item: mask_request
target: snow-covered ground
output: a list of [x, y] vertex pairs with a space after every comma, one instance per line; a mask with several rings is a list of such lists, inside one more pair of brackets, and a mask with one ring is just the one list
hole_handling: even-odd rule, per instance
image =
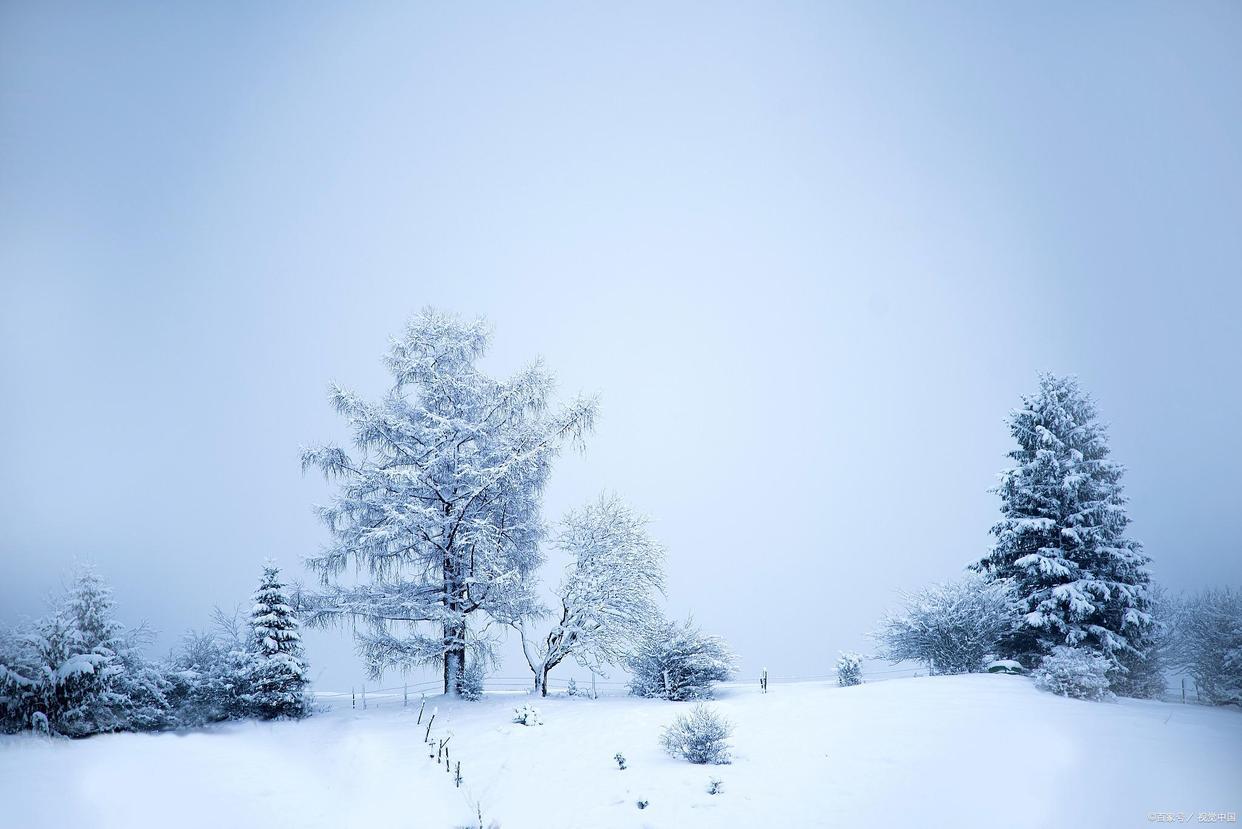
[[[955, 827], [1148, 826], [1150, 813], [1242, 812], [1242, 712], [1153, 702], [1086, 703], [1038, 692], [1025, 677], [973, 675], [895, 680], [842, 689], [823, 683], [778, 685], [762, 696], [754, 686], [723, 688], [715, 705], [736, 723], [734, 763], [724, 766], [694, 766], [661, 753], [659, 730], [689, 705], [615, 697], [536, 699], [546, 724], [528, 728], [511, 722], [512, 709], [528, 697], [498, 694], [478, 703], [441, 703], [431, 734], [451, 737], [450, 758], [462, 762], [462, 788], [427, 753], [415, 703], [402, 709], [400, 698], [370, 698], [367, 712], [339, 706], [304, 722], [238, 723], [185, 734], [111, 735], [76, 742], [23, 737], [0, 738], [0, 825], [7, 827], [314, 827], [384, 829], [448, 829], [469, 824], [481, 804], [484, 821], [509, 829], [619, 827], [951, 826]], [[712, 777], [724, 781], [720, 795], [706, 792]], [[619, 751], [629, 760], [623, 772], [612, 758]]]

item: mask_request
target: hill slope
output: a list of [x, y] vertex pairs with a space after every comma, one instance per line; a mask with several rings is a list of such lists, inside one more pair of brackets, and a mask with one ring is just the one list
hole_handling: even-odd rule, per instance
[[[736, 723], [734, 764], [707, 768], [668, 758], [658, 749], [658, 733], [685, 705], [619, 697], [536, 700], [546, 724], [528, 728], [511, 722], [512, 707], [528, 698], [502, 694], [478, 703], [440, 703], [432, 734], [449, 736], [452, 761], [462, 763], [462, 788], [425, 751], [415, 705], [403, 710], [400, 699], [371, 700], [367, 712], [338, 708], [301, 723], [238, 723], [182, 735], [113, 735], [77, 742], [0, 738], [0, 824], [16, 827], [375, 827], [379, 829], [447, 829], [468, 823], [481, 804], [484, 819], [508, 829], [612, 827], [924, 826], [1147, 826], [1149, 812], [1242, 811], [1242, 713], [1153, 702], [1085, 703], [1041, 693], [1020, 677], [976, 675], [897, 680], [842, 689], [819, 683], [775, 686], [767, 696], [750, 687], [725, 688], [715, 705]], [[723, 792], [713, 796], [706, 791], [711, 776], [723, 780]], [[630, 768], [620, 772], [612, 758], [620, 750]]]

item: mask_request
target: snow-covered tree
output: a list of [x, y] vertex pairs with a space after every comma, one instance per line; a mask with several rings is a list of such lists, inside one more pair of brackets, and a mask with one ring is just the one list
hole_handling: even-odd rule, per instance
[[[381, 400], [371, 403], [335, 385], [329, 394], [335, 407], [349, 422], [358, 451], [354, 456], [331, 444], [303, 452], [303, 468], [316, 467], [341, 483], [338, 496], [320, 513], [332, 536], [332, 544], [307, 562], [322, 578], [327, 589], [306, 599], [312, 625], [342, 620], [357, 622], [356, 640], [372, 674], [424, 663], [443, 664], [445, 693], [458, 693], [469, 647], [484, 652], [490, 644], [467, 624], [472, 614], [514, 604], [513, 594], [528, 589], [526, 582], [539, 564], [540, 503], [552, 460], [567, 441], [579, 441], [593, 425], [596, 402], [582, 398], [553, 413], [548, 409], [555, 381], [539, 361], [507, 380], [494, 380], [476, 366], [489, 345], [490, 329], [481, 319], [472, 322], [427, 309], [412, 320], [385, 359], [395, 384]], [[352, 561], [364, 581], [342, 585], [337, 579]]]
[[535, 616], [547, 613], [520, 607], [510, 622], [519, 632], [525, 656], [533, 673], [535, 689], [546, 697], [549, 672], [568, 657], [594, 672], [604, 676], [603, 665], [617, 664], [631, 653], [649, 621], [659, 615], [654, 596], [663, 590], [664, 549], [647, 533], [648, 519], [636, 513], [615, 496], [602, 496], [595, 502], [565, 515], [554, 544], [571, 558], [557, 593], [560, 606], [554, 626], [541, 640], [530, 630]]
[[66, 595], [55, 604], [51, 614], [21, 629], [6, 645], [8, 663], [0, 667], [0, 690], [8, 728], [29, 728], [35, 716], [45, 717], [51, 732], [74, 737], [121, 730], [154, 730], [168, 723], [168, 683], [161, 669], [144, 659], [140, 650], [146, 632], [141, 628], [130, 631], [114, 618], [111, 591], [93, 569], [81, 569]]
[[955, 674], [983, 671], [988, 655], [994, 654], [1002, 638], [1010, 632], [1015, 621], [1011, 608], [1011, 597], [1006, 584], [990, 582], [976, 574], [969, 574], [958, 581], [934, 586], [904, 596], [905, 609], [885, 617], [873, 637], [877, 642], [877, 656], [894, 662], [913, 661], [924, 663], [932, 674]]
[[309, 713], [308, 678], [297, 617], [287, 597], [285, 586], [280, 580], [279, 569], [269, 562], [264, 568], [260, 584], [254, 595], [254, 602], [250, 615], [251, 638], [249, 656], [244, 674], [245, 686], [240, 696], [243, 704], [253, 715], [266, 719], [281, 717], [301, 717]]
[[1173, 614], [1173, 642], [1170, 649], [1173, 665], [1189, 674], [1195, 681], [1202, 699], [1212, 703], [1242, 705], [1242, 592], [1227, 588], [1216, 590], [1206, 590], [1185, 598], [1176, 604]]
[[993, 526], [994, 546], [975, 568], [993, 580], [1013, 583], [1020, 619], [1002, 644], [1002, 653], [1032, 667], [1057, 644], [1096, 650], [1111, 662], [1114, 689], [1128, 694], [1127, 675], [1143, 676], [1153, 631], [1149, 594], [1148, 560], [1139, 543], [1126, 537], [1129, 520], [1121, 480], [1124, 468], [1111, 460], [1105, 425], [1098, 422], [1096, 407], [1074, 378], [1043, 374], [1036, 394], [1023, 397], [1023, 405], [1009, 415], [1009, 428], [1018, 445], [1009, 455], [1016, 464], [1002, 473], [999, 491], [1003, 518]]
[[626, 658], [626, 667], [631, 672], [630, 693], [637, 696], [658, 698], [676, 701], [711, 698], [714, 683], [731, 679], [736, 669], [736, 659], [722, 638], [703, 634], [691, 619], [681, 623], [659, 620], [648, 629], [635, 652]]
[[1060, 645], [1054, 647], [1050, 653], [1043, 657], [1032, 673], [1036, 686], [1056, 694], [1086, 700], [1101, 701], [1111, 698], [1109, 675], [1112, 669], [1112, 663], [1096, 651], [1085, 648], [1074, 648]]

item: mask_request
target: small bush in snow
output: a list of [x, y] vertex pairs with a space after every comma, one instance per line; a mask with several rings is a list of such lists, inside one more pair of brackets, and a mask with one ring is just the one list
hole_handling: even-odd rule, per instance
[[661, 738], [662, 747], [672, 756], [681, 757], [695, 764], [726, 764], [730, 762], [730, 747], [727, 741], [733, 730], [732, 723], [708, 706], [699, 704], [687, 714], [679, 715], [674, 722], [663, 730]]
[[649, 804], [649, 800], [640, 800], [636, 801], [636, 807], [642, 810], [647, 808]]
[[482, 663], [476, 660], [464, 670], [459, 686], [459, 693], [462, 699], [469, 701], [477, 701], [483, 698], [483, 686], [485, 675]]
[[1108, 673], [1112, 663], [1094, 651], [1063, 646], [1056, 646], [1052, 653], [1045, 657], [1033, 673], [1036, 686], [1059, 695], [1088, 700], [1104, 700], [1110, 698]]
[[575, 680], [570, 678], [567, 684], [566, 692], [568, 696], [576, 696], [580, 693]]
[[839, 686], [844, 687], [862, 684], [861, 668], [862, 664], [862, 656], [853, 652], [842, 652], [836, 664], [837, 677]]
[[723, 781], [717, 778], [710, 778], [707, 793], [713, 795], [720, 794], [723, 790]]
[[1002, 583], [990, 583], [977, 574], [972, 574], [956, 582], [935, 586], [905, 597], [906, 606], [903, 612], [886, 616], [874, 636], [878, 644], [878, 656], [891, 662], [914, 661], [924, 663], [933, 675], [978, 672], [983, 670], [989, 655], [995, 653], [1001, 637], [1010, 632], [1015, 622], [1008, 587]]
[[526, 726], [532, 726], [542, 724], [539, 710], [533, 706], [525, 704], [514, 710], [514, 722]]
[[625, 770], [627, 766], [627, 762], [626, 759], [622, 753], [619, 752], [614, 755], [614, 759], [618, 766], [619, 770]]
[[631, 674], [630, 691], [632, 695], [679, 701], [711, 698], [713, 683], [730, 679], [735, 671], [735, 657], [721, 638], [704, 634], [688, 619], [685, 623], [665, 622], [656, 625], [645, 635], [626, 665]]

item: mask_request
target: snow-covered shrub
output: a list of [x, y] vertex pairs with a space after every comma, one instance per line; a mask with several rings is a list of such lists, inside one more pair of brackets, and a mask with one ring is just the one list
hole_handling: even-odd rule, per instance
[[570, 678], [567, 683], [566, 692], [568, 696], [576, 696], [580, 693], [575, 680], [576, 679]]
[[1057, 645], [1050, 654], [1044, 657], [1033, 673], [1036, 686], [1056, 694], [1080, 699], [1097, 701], [1112, 698], [1109, 689], [1109, 672], [1112, 666], [1108, 659], [1093, 651]]
[[514, 710], [514, 715], [513, 722], [526, 726], [542, 725], [542, 722], [539, 710], [535, 707], [529, 704], [525, 704]]
[[844, 687], [862, 684], [862, 656], [854, 652], [842, 652], [836, 664], [836, 669], [839, 686]]
[[681, 757], [696, 764], [725, 764], [730, 762], [730, 748], [728, 740], [733, 730], [732, 723], [707, 705], [698, 704], [688, 713], [680, 715], [662, 731], [661, 743], [666, 752], [675, 757]]
[[708, 783], [707, 794], [714, 795], [721, 793], [723, 790], [723, 782], [720, 778], [709, 778], [709, 785]]
[[462, 699], [469, 701], [478, 701], [482, 699], [484, 692], [484, 683], [485, 677], [484, 664], [481, 660], [477, 659], [469, 663], [463, 674], [459, 686], [459, 693]]
[[1170, 663], [1193, 677], [1201, 698], [1211, 703], [1242, 705], [1242, 592], [1226, 588], [1219, 590], [1205, 590], [1176, 602], [1171, 611], [1171, 626]]
[[626, 662], [631, 675], [630, 693], [638, 696], [680, 701], [711, 698], [714, 683], [730, 679], [735, 671], [735, 658], [723, 640], [715, 636], [704, 635], [691, 619], [683, 623], [665, 621], [655, 625], [642, 638], [635, 651]]
[[994, 653], [1001, 638], [1013, 628], [1015, 618], [1010, 608], [1011, 595], [1004, 583], [990, 582], [975, 573], [958, 581], [934, 586], [905, 596], [905, 611], [886, 616], [873, 636], [878, 644], [878, 656], [893, 662], [914, 661], [924, 663], [932, 674], [956, 674], [983, 671], [989, 655]]
[[618, 766], [619, 770], [625, 770], [627, 767], [627, 762], [625, 757], [621, 752], [617, 752], [614, 756], [614, 759]]

